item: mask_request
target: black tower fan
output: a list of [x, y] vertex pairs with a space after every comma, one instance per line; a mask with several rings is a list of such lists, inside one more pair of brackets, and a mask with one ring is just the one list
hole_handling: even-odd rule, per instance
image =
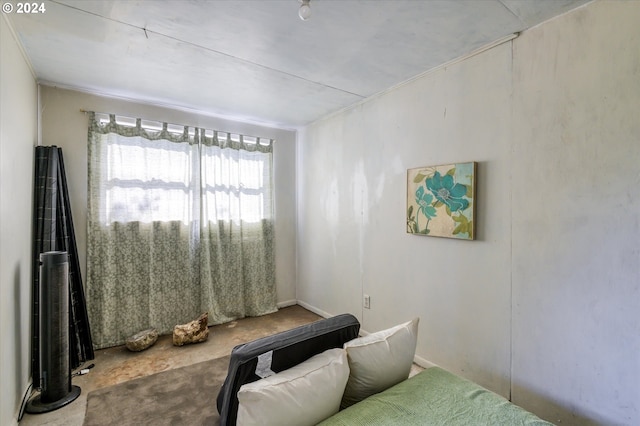
[[66, 405], [74, 400], [79, 396], [81, 391], [79, 387], [71, 385], [71, 371], [69, 355], [69, 265], [67, 252], [51, 251], [40, 254], [39, 328], [40, 332], [39, 342], [40, 366], [40, 394], [31, 400], [26, 407], [27, 413], [42, 413], [52, 411]]

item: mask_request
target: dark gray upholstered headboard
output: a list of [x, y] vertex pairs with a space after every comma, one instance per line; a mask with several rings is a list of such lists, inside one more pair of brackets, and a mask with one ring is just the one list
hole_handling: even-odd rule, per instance
[[253, 382], [261, 378], [256, 372], [256, 368], [270, 370], [276, 373], [286, 370], [326, 350], [341, 347], [348, 341], [358, 337], [360, 322], [352, 314], [343, 314], [330, 318], [321, 320], [280, 333], [237, 346], [232, 350], [227, 377], [217, 397], [217, 408], [220, 415], [220, 426], [235, 426], [238, 407], [237, 392], [243, 384]]

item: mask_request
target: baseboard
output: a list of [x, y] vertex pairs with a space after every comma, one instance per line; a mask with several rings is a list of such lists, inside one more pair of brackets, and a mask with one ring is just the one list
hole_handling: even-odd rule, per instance
[[305, 302], [299, 300], [298, 299], [297, 304], [310, 311], [324, 318], [329, 318], [335, 316], [335, 315], [329, 313], [319, 309]]
[[429, 368], [437, 366], [437, 365], [415, 354], [414, 359], [414, 363], [423, 368]]
[[298, 303], [298, 301], [294, 299], [291, 300], [290, 300], [279, 302], [277, 304], [277, 308], [280, 309], [285, 308], [291, 306], [297, 305]]

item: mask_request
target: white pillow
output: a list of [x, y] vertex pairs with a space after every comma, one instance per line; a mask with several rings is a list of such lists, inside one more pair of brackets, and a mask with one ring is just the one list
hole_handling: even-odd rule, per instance
[[263, 379], [241, 386], [237, 394], [239, 402], [237, 421], [238, 426], [261, 425], [272, 425], [276, 426], [295, 425], [300, 426], [316, 424], [338, 412], [341, 400], [349, 375], [349, 369], [345, 349], [337, 348], [325, 351], [289, 369]]
[[358, 402], [373, 394], [378, 393], [408, 378], [415, 353], [419, 318], [415, 319], [406, 323], [362, 337], [351, 340], [343, 345], [347, 352], [350, 371], [349, 377], [340, 408], [345, 408]]

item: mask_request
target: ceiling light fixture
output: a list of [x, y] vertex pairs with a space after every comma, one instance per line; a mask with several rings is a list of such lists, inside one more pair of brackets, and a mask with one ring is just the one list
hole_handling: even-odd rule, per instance
[[310, 0], [300, 0], [301, 4], [302, 3], [299, 9], [299, 17], [303, 20], [308, 20], [311, 15]]

